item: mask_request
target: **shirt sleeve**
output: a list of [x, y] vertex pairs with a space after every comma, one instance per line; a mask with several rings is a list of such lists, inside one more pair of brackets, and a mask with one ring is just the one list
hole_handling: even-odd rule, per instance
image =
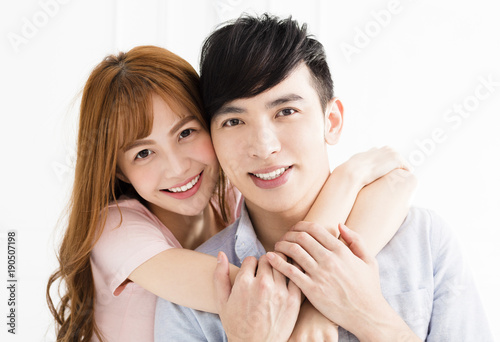
[[119, 209], [116, 207], [110, 207], [103, 232], [98, 240], [91, 253], [92, 262], [94, 267], [93, 272], [98, 272], [104, 283], [106, 288], [115, 296], [120, 294], [126, 286], [127, 280], [132, 271], [151, 258], [159, 253], [175, 246], [173, 241], [169, 241], [161, 231], [158, 223], [145, 213], [130, 207], [123, 207]]
[[155, 342], [179, 341], [180, 342], [221, 342], [228, 341], [218, 315], [216, 314], [195, 310], [175, 304], [158, 297], [156, 308], [155, 319]]
[[431, 244], [434, 268], [434, 297], [427, 341], [493, 341], [487, 318], [481, 303], [481, 299], [476, 287], [470, 270], [460, 251], [460, 247], [449, 226], [438, 216], [431, 213], [432, 222], [431, 233], [432, 239]]

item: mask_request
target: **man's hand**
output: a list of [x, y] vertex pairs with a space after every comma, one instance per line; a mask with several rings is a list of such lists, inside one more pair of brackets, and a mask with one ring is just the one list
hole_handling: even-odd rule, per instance
[[339, 228], [341, 235], [346, 242], [347, 246], [333, 236], [321, 226], [308, 222], [299, 222], [275, 245], [275, 250], [292, 258], [305, 272], [284, 261], [272, 252], [267, 253], [271, 265], [285, 275], [299, 287], [311, 303], [326, 317], [354, 334], [361, 340], [383, 340], [388, 337], [400, 336], [401, 332], [410, 330], [403, 321], [392, 309], [381, 294], [378, 270], [378, 265], [376, 259], [368, 254], [358, 234], [340, 224]]
[[244, 259], [232, 289], [229, 276], [229, 263], [225, 254], [220, 252], [218, 258], [218, 263], [214, 275], [217, 308], [224, 328], [229, 341], [288, 341], [296, 322], [301, 302], [301, 293], [299, 288], [291, 282], [287, 283], [286, 278], [279, 272], [271, 267], [265, 255], [257, 262], [256, 258], [250, 257]]

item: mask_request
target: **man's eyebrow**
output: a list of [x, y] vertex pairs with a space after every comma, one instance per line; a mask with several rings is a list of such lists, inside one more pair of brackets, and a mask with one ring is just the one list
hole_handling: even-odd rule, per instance
[[299, 101], [303, 100], [303, 99], [300, 95], [294, 94], [289, 94], [282, 96], [272, 101], [267, 103], [266, 106], [267, 109], [271, 109], [282, 104], [290, 102]]
[[[300, 101], [304, 99], [301, 96], [296, 94], [287, 94], [266, 104], [266, 108], [271, 109], [282, 104], [295, 101]], [[216, 116], [230, 114], [242, 114], [247, 111], [243, 108], [229, 105], [225, 105], [219, 110], [215, 113], [214, 117]]]
[[[145, 139], [147, 140], [137, 140], [125, 146], [123, 150], [126, 152], [129, 150], [140, 146], [154, 144], [155, 142], [156, 141], [149, 139]], [[179, 130], [182, 126], [189, 122], [193, 120], [196, 120], [196, 117], [191, 115], [192, 116], [188, 116], [184, 117], [175, 124], [171, 129], [169, 133], [171, 135], [175, 134], [175, 132]]]
[[234, 114], [241, 114], [246, 112], [246, 110], [240, 107], [235, 106], [231, 106], [227, 105], [229, 106], [224, 106], [215, 113], [214, 117], [217, 116], [221, 115]]

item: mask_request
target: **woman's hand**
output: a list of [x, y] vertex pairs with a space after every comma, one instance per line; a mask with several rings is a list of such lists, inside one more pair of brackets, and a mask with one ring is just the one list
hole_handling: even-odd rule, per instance
[[358, 153], [354, 155], [347, 161], [336, 168], [338, 168], [349, 174], [357, 180], [361, 187], [371, 183], [395, 169], [404, 169], [411, 172], [411, 166], [402, 157], [400, 154], [393, 149], [387, 146], [380, 148], [373, 148], [365, 152]]
[[324, 316], [307, 300], [305, 300], [301, 307], [298, 319], [289, 342], [321, 342], [325, 341], [332, 342], [338, 341], [338, 325], [334, 323]]
[[218, 263], [214, 275], [214, 279], [216, 294], [216, 305], [224, 328], [229, 341], [288, 341], [297, 320], [301, 302], [301, 290], [292, 282], [287, 282], [286, 278], [279, 272], [271, 267], [265, 254], [258, 262], [254, 257], [247, 257], [243, 262], [232, 289], [229, 274], [229, 263], [225, 254], [220, 252], [218, 258]]
[[343, 225], [339, 227], [341, 234], [347, 245], [338, 240], [322, 227], [316, 224], [308, 222], [300, 222], [287, 232], [282, 240], [276, 243], [275, 250], [293, 259], [305, 272], [284, 261], [273, 252], [267, 253], [272, 266], [285, 275], [299, 287], [311, 303], [326, 317], [354, 334], [361, 340], [368, 338], [372, 340], [387, 340], [406, 332], [412, 334], [410, 329], [388, 304], [381, 293], [378, 270], [378, 264], [375, 258], [368, 253], [358, 234]]

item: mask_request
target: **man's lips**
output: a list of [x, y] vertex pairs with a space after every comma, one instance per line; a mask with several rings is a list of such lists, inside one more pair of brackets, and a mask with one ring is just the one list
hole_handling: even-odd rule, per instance
[[[279, 187], [287, 182], [291, 175], [293, 171], [293, 166], [283, 166], [279, 167], [275, 167], [258, 170], [257, 174], [249, 173], [252, 180], [256, 186], [262, 189], [273, 189]], [[266, 173], [259, 173], [263, 171], [267, 171]]]
[[278, 166], [275, 166], [257, 170], [250, 173], [250, 175], [251, 175], [262, 180], [271, 180], [279, 177], [285, 173], [288, 169], [292, 167], [293, 166], [287, 165], [288, 166], [282, 165]]

